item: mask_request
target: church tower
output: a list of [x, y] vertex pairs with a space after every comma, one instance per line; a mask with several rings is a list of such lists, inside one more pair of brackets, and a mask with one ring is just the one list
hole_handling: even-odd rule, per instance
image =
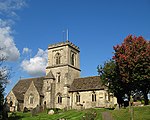
[[48, 65], [46, 69], [46, 73], [47, 79], [45, 79], [44, 83], [44, 87], [48, 89], [49, 87], [49, 90], [46, 94], [45, 102], [49, 102], [49, 107], [61, 108], [65, 108], [70, 106], [70, 99], [68, 91], [70, 87], [70, 86], [75, 78], [79, 78], [80, 76], [80, 63], [79, 54], [80, 52], [79, 47], [75, 46], [74, 44], [67, 40], [67, 41], [56, 44], [49, 45], [48, 48]]

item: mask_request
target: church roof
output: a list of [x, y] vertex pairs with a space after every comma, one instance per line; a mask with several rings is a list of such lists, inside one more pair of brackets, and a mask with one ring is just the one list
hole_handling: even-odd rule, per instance
[[25, 93], [29, 87], [32, 81], [33, 81], [34, 84], [37, 89], [37, 90], [41, 96], [42, 92], [41, 94], [43, 83], [44, 77], [40, 77], [38, 78], [32, 78], [19, 80], [17, 84], [16, 84], [12, 90], [15, 95], [18, 101], [19, 100], [24, 100], [24, 95]]
[[97, 90], [104, 89], [104, 86], [103, 86], [99, 76], [92, 76], [92, 77], [78, 78], [74, 80], [71, 86], [69, 91], [71, 92], [78, 91], [84, 91], [93, 90]]
[[55, 79], [53, 73], [51, 71], [44, 77], [47, 79]]

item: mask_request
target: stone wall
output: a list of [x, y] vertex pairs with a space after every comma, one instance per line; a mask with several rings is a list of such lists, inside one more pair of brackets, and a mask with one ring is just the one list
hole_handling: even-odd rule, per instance
[[[49, 94], [50, 96], [50, 94], [54, 96], [54, 98], [50, 97], [51, 101], [54, 100], [54, 106], [57, 108], [65, 108], [69, 106], [70, 106], [70, 100], [68, 92], [69, 88], [72, 83], [74, 79], [80, 77], [80, 70], [79, 53], [79, 48], [72, 44], [71, 42], [67, 41], [66, 42], [52, 45], [49, 46], [48, 51], [48, 66], [46, 69], [46, 74], [47, 74], [51, 71], [53, 74], [55, 78], [54, 82], [53, 83], [55, 84], [55, 88], [54, 90], [55, 92], [51, 91]], [[60, 64], [56, 64], [56, 54], [59, 53], [60, 55]], [[61, 95], [62, 99], [62, 103], [58, 103], [58, 96]], [[73, 53], [74, 55], [74, 63], [73, 65], [71, 61], [72, 59], [71, 57]], [[51, 94], [52, 92], [54, 93], [52, 94]]]
[[[7, 95], [6, 99], [7, 97], [7, 103], [9, 104], [10, 108], [10, 111], [17, 111], [18, 109], [18, 101], [15, 96], [13, 92], [14, 91], [9, 91], [11, 92]], [[13, 104], [10, 106], [11, 102]]]
[[[40, 104], [40, 96], [32, 80], [32, 84], [31, 82], [30, 86], [26, 92], [24, 96], [24, 107], [27, 107], [28, 109], [32, 109], [36, 107], [36, 106]], [[31, 105], [30, 100], [30, 96], [33, 95], [33, 102]]]
[[[70, 93], [71, 98], [71, 102], [70, 106], [74, 109], [79, 109], [83, 108], [84, 109], [98, 107], [112, 107], [117, 102], [115, 97], [112, 96], [108, 96], [108, 95], [107, 91], [103, 90], [95, 90], [94, 92], [96, 95], [96, 101], [92, 101], [92, 97], [93, 91], [86, 91], [78, 92], [80, 96], [80, 102], [76, 102], [76, 98], [77, 92], [74, 92]], [[108, 98], [110, 97], [110, 99]]]
[[43, 93], [44, 97], [43, 101], [43, 105], [46, 105], [47, 108], [54, 108], [55, 105], [54, 104], [55, 98], [54, 100], [55, 96], [55, 80], [53, 79], [46, 79], [44, 80], [43, 89]]

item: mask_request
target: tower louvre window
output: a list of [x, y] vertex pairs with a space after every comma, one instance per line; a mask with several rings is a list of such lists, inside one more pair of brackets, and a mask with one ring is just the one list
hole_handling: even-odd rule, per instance
[[71, 56], [71, 63], [74, 67], [75, 63], [75, 55], [73, 53]]
[[55, 57], [56, 59], [56, 64], [60, 64], [61, 62], [61, 57], [60, 53], [57, 53]]

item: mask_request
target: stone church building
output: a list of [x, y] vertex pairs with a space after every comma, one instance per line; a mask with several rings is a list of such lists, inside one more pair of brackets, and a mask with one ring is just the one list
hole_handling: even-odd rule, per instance
[[9, 93], [7, 96], [7, 101], [12, 109], [14, 110], [18, 110], [22, 111], [24, 107], [31, 109], [35, 108], [38, 105], [42, 106], [46, 106], [46, 108], [58, 108], [62, 109], [64, 108], [71, 109], [75, 109], [99, 107], [111, 107], [115, 104], [117, 103], [115, 98], [112, 93], [108, 93], [107, 88], [102, 85], [101, 81], [99, 76], [94, 76], [90, 77], [80, 78], [80, 59], [79, 55], [80, 51], [79, 48], [69, 41], [65, 41], [60, 43], [54, 44], [48, 46], [48, 65], [46, 68], [46, 76], [35, 78], [23, 79], [18, 81], [18, 82], [14, 87]]

